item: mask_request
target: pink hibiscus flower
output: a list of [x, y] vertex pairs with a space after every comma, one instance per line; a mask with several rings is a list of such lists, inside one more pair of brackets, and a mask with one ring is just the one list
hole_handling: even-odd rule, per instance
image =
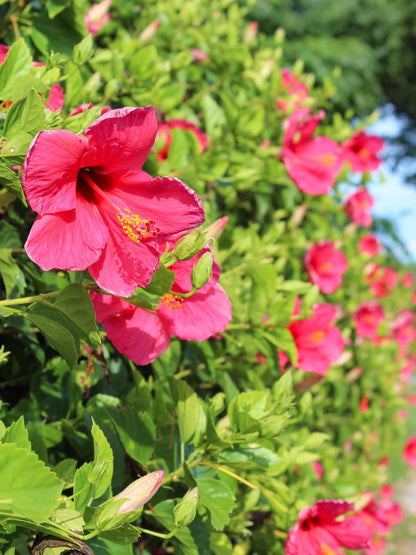
[[341, 147], [336, 142], [324, 136], [312, 137], [319, 123], [325, 117], [322, 109], [318, 115], [309, 115], [310, 109], [298, 109], [286, 120], [285, 131], [283, 139], [282, 158], [291, 179], [302, 192], [314, 195], [327, 194], [334, 184], [336, 176], [339, 172], [343, 163]]
[[393, 290], [397, 283], [398, 279], [398, 275], [396, 271], [393, 267], [388, 267], [382, 268], [376, 265], [377, 269], [368, 276], [370, 283], [370, 288], [374, 295], [380, 298], [390, 296]]
[[385, 316], [382, 307], [375, 301], [370, 301], [366, 302], [360, 303], [359, 308], [354, 312], [353, 319], [356, 325], [356, 331], [357, 335], [367, 338], [374, 339], [377, 337], [377, 331]]
[[351, 138], [345, 141], [342, 145], [343, 154], [346, 161], [348, 161], [353, 172], [364, 172], [378, 170], [382, 160], [375, 155], [384, 148], [384, 142], [382, 138], [374, 135], [369, 135], [362, 131], [358, 131]]
[[198, 141], [201, 153], [205, 151], [207, 147], [207, 135], [193, 123], [183, 119], [172, 119], [165, 123], [159, 124], [158, 128], [157, 139], [164, 144], [158, 151], [158, 157], [160, 161], [165, 160], [168, 156], [169, 151], [173, 138], [170, 132], [171, 129], [182, 129], [193, 133]]
[[109, 12], [111, 6], [112, 0], [103, 0], [102, 2], [93, 4], [84, 17], [84, 20], [87, 26], [88, 32], [93, 36], [95, 36], [99, 30], [103, 28], [111, 18], [108, 12]]
[[343, 206], [344, 210], [346, 213], [354, 223], [359, 224], [365, 227], [369, 227], [372, 223], [372, 216], [370, 212], [374, 205], [374, 198], [364, 187], [360, 187], [348, 197]]
[[[340, 330], [332, 324], [336, 316], [336, 308], [329, 304], [318, 304], [314, 306], [314, 311], [313, 315], [305, 319], [292, 322], [288, 327], [296, 345], [298, 361], [298, 366], [301, 370], [314, 373], [323, 377], [331, 365], [338, 360], [343, 351], [345, 342], [342, 337]], [[287, 356], [281, 352], [279, 358], [282, 366], [288, 361]], [[299, 314], [299, 302], [294, 309], [294, 315]]]
[[288, 100], [280, 100], [279, 97], [276, 101], [276, 106], [281, 110], [285, 112], [291, 109], [296, 109], [300, 107], [304, 101], [310, 98], [308, 90], [305, 84], [300, 81], [288, 68], [281, 68], [281, 75], [284, 96], [289, 96]]
[[345, 255], [340, 251], [335, 251], [335, 245], [333, 241], [328, 240], [326, 241], [321, 241], [309, 247], [305, 255], [305, 264], [309, 279], [312, 283], [317, 285], [322, 293], [332, 293], [340, 286], [343, 278], [343, 274], [347, 271], [348, 265]]
[[316, 502], [313, 506], [303, 509], [299, 514], [299, 521], [290, 529], [285, 546], [285, 555], [342, 555], [340, 548], [352, 550], [364, 549], [368, 547], [370, 539], [367, 529], [360, 520], [352, 517], [346, 517], [342, 520], [336, 520], [342, 515], [354, 510], [354, 504], [341, 500], [322, 500]]
[[[163, 296], [155, 315], [115, 297], [94, 293], [90, 293], [96, 312], [98, 321], [104, 324], [108, 337], [119, 351], [127, 356], [138, 365], [144, 365], [153, 361], [169, 347], [170, 336], [174, 335], [184, 340], [204, 341], [214, 334], [225, 330], [231, 319], [231, 304], [225, 292], [218, 282], [220, 270], [218, 264], [214, 261], [212, 277], [204, 286], [191, 296], [186, 298], [170, 293]], [[209, 249], [205, 248], [197, 257], [176, 263], [169, 268], [176, 272], [172, 292], [185, 294], [193, 289], [190, 278], [194, 263]]]
[[201, 225], [204, 219], [201, 199], [181, 181], [171, 178], [152, 178], [141, 169], [155, 139], [157, 128], [156, 118], [152, 107], [142, 108], [127, 107], [111, 111], [100, 117], [87, 128], [83, 137], [66, 130], [41, 131], [31, 143], [23, 167], [22, 181], [24, 193], [30, 205], [39, 215], [33, 225], [25, 246], [29, 257], [44, 270], [57, 269], [80, 271], [87, 268], [100, 287], [113, 294], [128, 297], [133, 294], [137, 286], [146, 287], [159, 263], [159, 248], [157, 239]]
[[416, 468], [416, 436], [412, 436], [407, 440], [406, 444], [402, 453], [403, 458], [411, 467]]
[[402, 281], [403, 286], [407, 288], [412, 288], [414, 284], [414, 274], [410, 272], [408, 272], [403, 276]]
[[381, 246], [376, 236], [372, 234], [369, 234], [360, 238], [358, 249], [361, 254], [367, 254], [371, 257], [373, 257], [379, 253], [380, 253], [382, 247]]

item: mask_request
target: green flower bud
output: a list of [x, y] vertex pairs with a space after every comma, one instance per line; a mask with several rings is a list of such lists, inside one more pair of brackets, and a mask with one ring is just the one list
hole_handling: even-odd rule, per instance
[[175, 527], [183, 527], [188, 525], [194, 520], [199, 497], [198, 492], [198, 488], [196, 487], [187, 492], [181, 501], [175, 506], [174, 511], [175, 523]]
[[205, 233], [198, 232], [185, 235], [179, 240], [175, 247], [174, 252], [175, 257], [179, 260], [187, 260], [197, 255], [206, 244], [206, 238]]
[[211, 278], [213, 262], [212, 252], [205, 252], [201, 257], [194, 266], [191, 275], [191, 280], [192, 286], [198, 289], [202, 288], [209, 280]]

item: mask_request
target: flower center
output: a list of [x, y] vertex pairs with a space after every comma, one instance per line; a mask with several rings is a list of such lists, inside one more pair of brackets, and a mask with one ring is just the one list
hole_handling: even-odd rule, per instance
[[325, 334], [324, 332], [320, 330], [315, 332], [308, 337], [309, 341], [312, 343], [318, 344], [323, 342], [324, 340]]
[[184, 300], [184, 298], [177, 295], [173, 295], [168, 293], [169, 294], [165, 294], [162, 298], [161, 301], [165, 306], [171, 310], [175, 310], [181, 307]]
[[328, 545], [324, 544], [320, 544], [319, 546], [322, 555], [336, 555], [336, 552], [331, 549]]
[[336, 157], [334, 154], [330, 153], [326, 153], [316, 157], [316, 160], [320, 162], [324, 165], [330, 167], [334, 166], [334, 165], [336, 161]]
[[155, 221], [143, 219], [137, 214], [132, 214], [129, 208], [119, 208], [98, 184], [93, 180], [90, 174], [91, 173], [84, 169], [79, 172], [79, 183], [88, 185], [98, 196], [102, 200], [111, 206], [115, 213], [116, 218], [120, 225], [123, 232], [135, 243], [139, 243], [144, 239], [156, 237], [160, 230], [159, 228], [155, 226]]
[[155, 226], [155, 221], [143, 219], [137, 214], [131, 214], [131, 211], [127, 208], [121, 209], [119, 207], [116, 216], [121, 225], [123, 231], [133, 242], [138, 243], [149, 237], [156, 237], [160, 229]]
[[332, 265], [331, 263], [327, 261], [320, 264], [320, 270], [323, 271], [328, 271], [332, 269]]

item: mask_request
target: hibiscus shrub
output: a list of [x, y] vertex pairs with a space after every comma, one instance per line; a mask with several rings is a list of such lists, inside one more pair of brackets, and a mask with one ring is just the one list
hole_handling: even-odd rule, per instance
[[314, 86], [314, 76], [302, 73], [302, 62], [286, 68], [284, 32], [279, 28], [272, 38], [258, 34], [256, 22], [246, 21], [247, 8], [229, 0], [159, 1], [108, 0], [92, 5], [86, 0], [1, 3], [0, 90], [1, 130], [0, 173], [1, 191], [0, 253], [2, 338], [0, 357], [0, 547], [3, 553], [231, 554], [244, 553], [301, 555], [344, 552], [379, 553], [402, 515], [388, 483], [390, 457], [404, 450], [404, 459], [414, 466], [415, 441], [405, 437], [410, 378], [416, 365], [414, 310], [416, 299], [413, 269], [382, 244], [396, 239], [385, 223], [372, 219], [371, 173], [379, 169], [383, 141], [363, 130], [371, 120], [354, 125], [330, 106], [335, 87], [328, 79], [323, 90]]

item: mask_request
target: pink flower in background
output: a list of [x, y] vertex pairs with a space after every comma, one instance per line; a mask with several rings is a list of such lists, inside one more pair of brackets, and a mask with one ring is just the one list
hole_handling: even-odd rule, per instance
[[346, 161], [349, 162], [351, 170], [354, 172], [363, 172], [374, 171], [378, 169], [381, 163], [381, 159], [377, 157], [377, 153], [381, 151], [384, 147], [384, 142], [382, 138], [374, 135], [369, 135], [362, 131], [360, 131], [355, 133], [352, 137], [342, 143], [343, 154]]
[[195, 63], [199, 63], [208, 59], [208, 54], [205, 52], [201, 50], [196, 48], [192, 48], [190, 51], [192, 55], [193, 61]]
[[109, 12], [111, 5], [112, 0], [103, 0], [102, 2], [93, 4], [84, 17], [84, 20], [87, 26], [88, 32], [93, 36], [95, 36], [99, 30], [103, 28], [111, 18], [108, 12]]
[[288, 96], [287, 100], [276, 99], [276, 106], [284, 112], [292, 109], [296, 109], [300, 107], [304, 101], [310, 98], [308, 90], [305, 84], [300, 81], [289, 69], [283, 68], [281, 71], [282, 86], [284, 90], [283, 93], [284, 97]]
[[370, 212], [374, 205], [374, 198], [364, 187], [360, 187], [347, 198], [343, 206], [346, 213], [354, 223], [367, 227], [372, 224], [372, 216]]
[[405, 309], [400, 311], [396, 318], [392, 321], [390, 325], [393, 337], [397, 342], [402, 353], [406, 354], [409, 346], [416, 338], [416, 327], [414, 326], [415, 316], [412, 310], [408, 309]]
[[291, 179], [302, 192], [314, 195], [327, 194], [334, 184], [335, 178], [342, 166], [341, 148], [336, 142], [324, 136], [312, 137], [319, 123], [325, 117], [322, 109], [318, 115], [309, 115], [310, 109], [298, 109], [286, 121], [282, 152], [282, 158]]
[[408, 272], [403, 276], [402, 281], [403, 286], [407, 288], [412, 288], [414, 285], [414, 274], [410, 272]]
[[384, 311], [380, 305], [375, 301], [366, 302], [360, 303], [359, 307], [352, 316], [356, 326], [356, 331], [357, 335], [367, 338], [374, 339], [377, 337], [377, 331], [381, 323], [385, 317]]
[[371, 534], [376, 534], [379, 536], [385, 536], [389, 534], [391, 527], [381, 502], [376, 499], [373, 492], [364, 492], [368, 500], [365, 506], [358, 512], [354, 516], [354, 518], [361, 519]]
[[383, 268], [376, 264], [374, 264], [371, 269], [366, 275], [365, 278], [370, 284], [370, 288], [374, 295], [379, 298], [390, 296], [398, 280], [398, 273], [391, 267], [387, 267]]
[[363, 395], [360, 402], [359, 409], [361, 413], [367, 412], [369, 408], [369, 401], [368, 397], [364, 394]]
[[[305, 319], [295, 321], [289, 324], [288, 328], [294, 340], [297, 350], [298, 366], [301, 370], [314, 373], [323, 377], [331, 365], [338, 360], [342, 353], [344, 348], [344, 342], [340, 330], [332, 324], [336, 316], [336, 308], [329, 304], [318, 304], [313, 307], [314, 311], [313, 315]], [[299, 302], [295, 308], [294, 315], [299, 314]], [[281, 355], [281, 362], [285, 362], [284, 357]]]
[[[171, 334], [185, 340], [205, 341], [213, 334], [224, 331], [231, 319], [231, 304], [225, 292], [218, 282], [220, 270], [218, 264], [214, 262], [212, 277], [204, 286], [191, 296], [186, 298], [170, 293], [163, 295], [155, 314], [151, 313], [115, 297], [94, 293], [90, 294], [97, 316], [97, 321], [104, 324], [108, 337], [119, 352], [127, 356], [138, 365], [145, 365], [153, 361], [168, 348]], [[190, 278], [193, 266], [203, 253], [208, 251], [207, 247], [197, 257], [176, 263], [169, 268], [176, 272], [172, 292], [185, 294], [193, 289]]]
[[336, 520], [341, 516], [354, 510], [354, 504], [341, 500], [322, 500], [316, 502], [313, 506], [303, 509], [299, 514], [299, 520], [289, 531], [285, 546], [285, 555], [317, 555], [328, 554], [341, 555], [340, 547], [351, 550], [364, 549], [369, 546], [370, 538], [365, 526], [358, 518], [346, 517], [342, 520]]
[[165, 123], [159, 124], [157, 136], [158, 141], [160, 142], [164, 141], [162, 147], [158, 151], [158, 156], [160, 161], [164, 160], [168, 157], [169, 151], [173, 138], [170, 132], [171, 129], [181, 129], [192, 132], [196, 138], [199, 144], [201, 153], [205, 151], [207, 147], [207, 138], [206, 134], [191, 122], [181, 119], [172, 119]]
[[316, 461], [312, 461], [312, 463], [311, 464], [317, 479], [320, 480], [322, 477], [324, 473], [324, 468], [322, 464], [320, 462]]
[[309, 279], [313, 284], [317, 285], [322, 293], [332, 293], [340, 286], [343, 278], [343, 274], [348, 270], [348, 264], [345, 255], [340, 251], [335, 250], [335, 242], [329, 241], [321, 241], [309, 247], [305, 255], [305, 264]]
[[416, 366], [416, 361], [415, 357], [413, 357], [400, 369], [399, 376], [402, 382], [403, 383], [408, 384], [412, 375], [415, 370]]
[[406, 444], [402, 453], [403, 458], [411, 467], [416, 468], [416, 436], [412, 436], [407, 440]]
[[380, 253], [382, 247], [381, 246], [376, 236], [372, 234], [364, 236], [360, 239], [358, 249], [360, 253], [367, 254], [372, 257]]
[[156, 493], [160, 487], [164, 477], [164, 470], [152, 472], [134, 481], [115, 497], [111, 500], [114, 501], [125, 499], [126, 500], [119, 508], [117, 512], [119, 514], [135, 511], [147, 503]]
[[128, 107], [110, 111], [91, 124], [82, 137], [65, 130], [41, 131], [31, 143], [24, 162], [22, 178], [24, 192], [30, 205], [39, 215], [33, 225], [26, 243], [26, 249], [30, 258], [44, 270], [57, 269], [80, 271], [87, 268], [100, 287], [113, 294], [128, 297], [133, 294], [137, 286], [146, 287], [159, 263], [159, 247], [156, 236], [161, 238], [196, 227], [204, 221], [201, 199], [181, 181], [168, 177], [154, 179], [141, 169], [155, 139], [157, 128], [153, 107], [141, 108]]
[[63, 90], [59, 84], [60, 83], [55, 83], [50, 90], [49, 94], [49, 98], [45, 105], [46, 108], [52, 112], [60, 111], [64, 104], [64, 94]]

